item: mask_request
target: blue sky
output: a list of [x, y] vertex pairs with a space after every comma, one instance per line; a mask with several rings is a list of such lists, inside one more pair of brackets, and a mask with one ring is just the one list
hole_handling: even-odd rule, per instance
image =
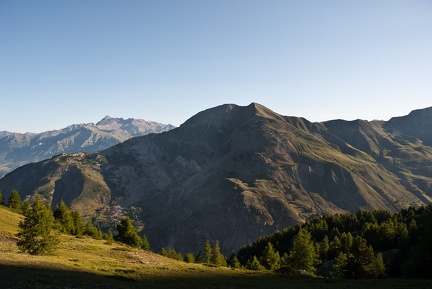
[[199, 111], [225, 103], [247, 105], [252, 102], [258, 102], [283, 115], [301, 116], [313, 121], [336, 119], [388, 119], [393, 116], [407, 115], [411, 110], [432, 106], [432, 1], [366, 0], [315, 1], [239, 0], [141, 0], [137, 1], [87, 0], [27, 0], [0, 0], [0, 130], [20, 132], [38, 132], [62, 128], [73, 123], [97, 122], [106, 115], [127, 118], [132, 117], [179, 125]]

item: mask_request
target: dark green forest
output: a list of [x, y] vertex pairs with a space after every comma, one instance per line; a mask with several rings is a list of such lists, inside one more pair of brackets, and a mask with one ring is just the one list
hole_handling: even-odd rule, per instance
[[246, 267], [254, 262], [258, 261], [264, 268], [280, 270], [305, 270], [309, 273], [327, 277], [350, 278], [358, 279], [363, 278], [407, 277], [414, 278], [432, 278], [432, 205], [420, 207], [404, 209], [397, 213], [379, 210], [321, 216], [312, 219], [301, 225], [297, 225], [258, 239], [251, 244], [241, 248], [236, 255], [241, 264]]

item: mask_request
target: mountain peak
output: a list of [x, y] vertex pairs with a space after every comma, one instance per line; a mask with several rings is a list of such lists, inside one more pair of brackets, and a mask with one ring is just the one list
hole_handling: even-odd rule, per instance
[[181, 127], [193, 126], [197, 124], [201, 126], [204, 125], [214, 125], [218, 127], [224, 123], [231, 123], [235, 120], [239, 120], [248, 118], [252, 116], [258, 116], [266, 118], [277, 118], [282, 117], [268, 108], [258, 103], [253, 102], [246, 106], [240, 106], [233, 104], [225, 104], [208, 109], [198, 113], [186, 121]]
[[427, 108], [414, 110], [410, 112], [407, 116], [395, 117], [392, 118], [387, 122], [383, 125], [387, 129], [392, 129], [400, 132], [406, 135], [412, 136], [417, 138], [423, 141], [425, 145], [432, 146], [432, 136], [431, 132], [432, 124], [432, 106]]

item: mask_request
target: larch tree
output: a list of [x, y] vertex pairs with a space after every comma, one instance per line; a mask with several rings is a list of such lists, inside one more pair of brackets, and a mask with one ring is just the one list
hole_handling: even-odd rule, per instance
[[21, 205], [21, 209], [22, 213], [24, 216], [31, 210], [31, 206], [28, 200], [24, 200]]
[[2, 192], [0, 189], [0, 205], [4, 205], [3, 206], [5, 205], [4, 200], [4, 198], [2, 194]]
[[242, 267], [242, 266], [239, 260], [235, 254], [236, 253], [232, 253], [228, 261], [228, 263], [227, 261], [229, 267], [238, 269]]
[[35, 255], [44, 254], [48, 254], [55, 250], [56, 247], [59, 242], [58, 238], [54, 230], [54, 218], [52, 213], [44, 203], [39, 195], [35, 195], [34, 202], [31, 208], [25, 216], [24, 220], [19, 223], [19, 230], [17, 235], [18, 239], [17, 245], [22, 252], [24, 252]]
[[270, 242], [269, 241], [263, 252], [260, 259], [260, 263], [268, 270], [274, 270], [279, 269], [281, 265], [279, 252], [276, 252]]
[[246, 269], [260, 271], [265, 270], [265, 267], [261, 265], [257, 257], [254, 255], [252, 259], [248, 260], [247, 264], [246, 265]]
[[21, 203], [22, 201], [20, 196], [17, 190], [12, 190], [12, 192], [8, 200], [8, 204], [10, 208], [17, 210], [20, 210], [21, 208]]
[[133, 226], [132, 221], [129, 217], [124, 217], [117, 226], [117, 229], [118, 233], [116, 237], [116, 240], [131, 246], [134, 247], [142, 248], [143, 242], [143, 241], [139, 236], [137, 231], [135, 227]]
[[60, 231], [66, 234], [74, 234], [75, 230], [74, 221], [69, 209], [62, 199], [62, 201], [59, 204], [58, 203], [54, 212], [54, 217], [59, 226]]
[[349, 254], [348, 255], [346, 268], [346, 274], [348, 278], [360, 279], [361, 278], [373, 278], [377, 277], [378, 273], [376, 271], [377, 267], [376, 259], [373, 250], [372, 246], [368, 246], [366, 240], [359, 236], [355, 237]]
[[215, 244], [212, 249], [211, 253], [211, 257], [210, 261], [211, 263], [216, 265], [217, 266], [227, 266], [227, 263], [225, 258], [221, 252], [220, 249], [219, 242], [220, 241], [216, 240]]
[[301, 228], [293, 240], [293, 245], [289, 257], [289, 262], [291, 266], [295, 269], [301, 270], [305, 270], [310, 273], [315, 273], [316, 270], [315, 265], [318, 259], [317, 253], [316, 253], [313, 241], [311, 239], [311, 234], [307, 231]]
[[76, 210], [75, 210], [71, 212], [71, 216], [73, 220], [74, 226], [74, 230], [75, 228], [73, 235], [80, 236], [84, 233], [84, 225], [81, 217], [78, 211]]
[[209, 240], [206, 240], [205, 243], [205, 256], [204, 258], [206, 263], [209, 263], [211, 259], [212, 255], [212, 249], [211, 244]]

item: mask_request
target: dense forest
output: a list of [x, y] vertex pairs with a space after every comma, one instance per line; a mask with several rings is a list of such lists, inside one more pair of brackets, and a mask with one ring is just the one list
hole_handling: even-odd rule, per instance
[[355, 213], [328, 215], [313, 218], [302, 225], [297, 225], [258, 239], [251, 244], [240, 249], [237, 254], [237, 258], [243, 266], [262, 266], [267, 269], [305, 270], [310, 274], [315, 274], [327, 277], [362, 278], [404, 277], [423, 278], [432, 278], [432, 205], [416, 208], [411, 207], [396, 213], [392, 213], [385, 211], [359, 211]]
[[[339, 214], [316, 217], [301, 225], [296, 225], [260, 238], [227, 258], [221, 254], [218, 240], [213, 245], [207, 240], [202, 251], [195, 254], [187, 253], [184, 257], [173, 248], [162, 249], [160, 254], [167, 257], [188, 262], [204, 263], [216, 266], [226, 266], [256, 270], [270, 270], [283, 273], [315, 275], [332, 278], [350, 278], [354, 279], [375, 278], [432, 278], [432, 204], [418, 208], [410, 207], [397, 213], [379, 210]], [[34, 197], [31, 205], [27, 200], [22, 202], [18, 193], [14, 189], [9, 198], [7, 204], [10, 208], [23, 214], [25, 218], [19, 225], [18, 246], [24, 252], [35, 254], [47, 253], [55, 249], [56, 241], [56, 232], [79, 236], [87, 236], [99, 239], [105, 239], [109, 242], [118, 241], [143, 250], [150, 250], [150, 246], [145, 235], [140, 237], [130, 217], [125, 217], [117, 224], [115, 234], [111, 231], [104, 233], [89, 220], [84, 224], [78, 212], [70, 210], [63, 201], [59, 203], [54, 211], [44, 204], [39, 196]], [[0, 206], [6, 204], [0, 190]]]

